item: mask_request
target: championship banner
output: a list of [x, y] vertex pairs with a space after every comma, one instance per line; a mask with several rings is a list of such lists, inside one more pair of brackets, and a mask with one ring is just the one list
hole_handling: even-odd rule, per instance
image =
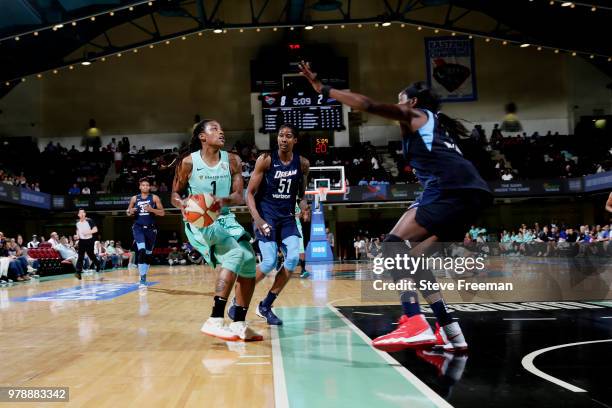
[[455, 37], [431, 37], [425, 38], [426, 61], [427, 67], [427, 81], [429, 86], [440, 98], [441, 102], [473, 101], [477, 99], [473, 41], [466, 36], [457, 36]]

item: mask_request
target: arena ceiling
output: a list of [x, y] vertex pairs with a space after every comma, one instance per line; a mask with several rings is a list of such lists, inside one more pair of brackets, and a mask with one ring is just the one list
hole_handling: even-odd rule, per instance
[[300, 31], [309, 26], [364, 24], [402, 24], [437, 30], [441, 33], [467, 34], [495, 41], [507, 41], [508, 46], [532, 46], [586, 58], [612, 77], [612, 31], [611, 27], [612, 7], [608, 0], [591, 0], [587, 2], [566, 2], [558, 0], [282, 0], [12, 0], [0, 2], [0, 97], [28, 76], [52, 74], [55, 70], [68, 69], [71, 65], [93, 63], [112, 55], [177, 39], [190, 35], [213, 35], [235, 30], [275, 29]]

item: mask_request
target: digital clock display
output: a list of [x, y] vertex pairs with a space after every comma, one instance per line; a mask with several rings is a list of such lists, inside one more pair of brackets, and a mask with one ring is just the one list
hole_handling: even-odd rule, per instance
[[326, 99], [323, 95], [317, 94], [313, 92], [279, 92], [262, 94], [262, 100], [263, 132], [276, 132], [283, 123], [288, 123], [300, 130], [343, 130], [344, 128], [342, 105], [334, 99], [330, 98]]
[[329, 143], [329, 139], [327, 138], [314, 138], [314, 153], [320, 155], [326, 155], [328, 152]]

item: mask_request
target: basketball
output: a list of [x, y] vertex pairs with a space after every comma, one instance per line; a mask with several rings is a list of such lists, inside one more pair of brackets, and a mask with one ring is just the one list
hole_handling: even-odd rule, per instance
[[186, 205], [183, 211], [184, 218], [192, 225], [199, 228], [207, 227], [215, 222], [219, 215], [219, 206], [214, 204], [214, 200], [212, 196], [208, 194], [199, 194], [195, 195], [192, 195], [187, 198]]

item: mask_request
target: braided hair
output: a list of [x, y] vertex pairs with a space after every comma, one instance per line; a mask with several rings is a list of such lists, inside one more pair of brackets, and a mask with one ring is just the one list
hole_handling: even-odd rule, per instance
[[437, 115], [440, 126], [454, 139], [464, 138], [468, 136], [468, 131], [461, 121], [450, 117], [440, 112], [441, 104], [437, 95], [429, 88], [425, 82], [420, 81], [412, 84], [402, 91], [408, 98], [417, 98], [416, 108], [426, 109]]
[[207, 125], [211, 122], [216, 121], [213, 119], [204, 119], [195, 124], [192, 131], [192, 136], [188, 145], [179, 151], [178, 157], [167, 167], [173, 167], [179, 165], [185, 157], [196, 151], [200, 150], [202, 147], [201, 141], [199, 135], [205, 131]]

